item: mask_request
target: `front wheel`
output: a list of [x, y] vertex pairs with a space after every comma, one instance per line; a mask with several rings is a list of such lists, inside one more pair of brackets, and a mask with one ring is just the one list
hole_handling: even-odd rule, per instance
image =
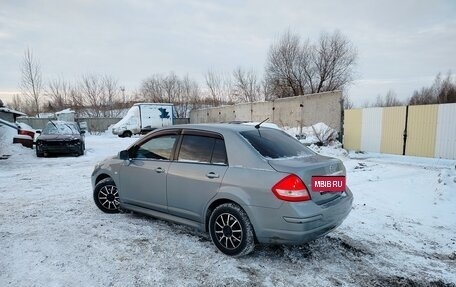
[[111, 178], [106, 178], [97, 183], [95, 187], [93, 195], [95, 203], [99, 209], [106, 213], [119, 213], [119, 196], [117, 188], [114, 182]]
[[40, 149], [37, 145], [35, 149], [36, 149], [36, 156], [39, 157], [43, 157], [44, 155], [44, 154]]
[[78, 149], [78, 156], [83, 156], [84, 154], [84, 148], [85, 150], [83, 143], [81, 143]]
[[226, 255], [235, 256], [241, 256], [246, 255], [252, 252], [255, 246], [254, 239], [254, 233], [249, 218], [243, 209], [235, 203], [226, 203], [215, 208], [210, 217], [209, 222], [209, 232], [212, 241], [218, 249]]

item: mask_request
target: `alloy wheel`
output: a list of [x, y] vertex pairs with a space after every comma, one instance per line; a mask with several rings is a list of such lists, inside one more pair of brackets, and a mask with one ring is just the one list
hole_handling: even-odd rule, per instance
[[101, 205], [105, 208], [109, 210], [117, 210], [119, 205], [119, 197], [117, 188], [113, 185], [105, 185], [99, 190], [98, 195], [98, 200]]
[[222, 213], [216, 218], [215, 223], [214, 229], [217, 241], [225, 248], [231, 250], [237, 248], [241, 244], [243, 237], [243, 232], [242, 227], [239, 221], [236, 217], [229, 213]]

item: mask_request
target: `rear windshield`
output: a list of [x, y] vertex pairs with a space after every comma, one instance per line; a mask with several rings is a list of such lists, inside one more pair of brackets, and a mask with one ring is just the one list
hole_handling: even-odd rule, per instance
[[297, 140], [281, 130], [264, 128], [263, 128], [241, 132], [240, 133], [263, 157], [273, 159], [294, 157], [309, 156], [314, 154], [311, 150], [306, 147]]

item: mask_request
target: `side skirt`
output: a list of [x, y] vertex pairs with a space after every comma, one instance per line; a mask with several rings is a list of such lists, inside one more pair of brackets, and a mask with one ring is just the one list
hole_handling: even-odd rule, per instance
[[175, 223], [189, 226], [197, 229], [200, 231], [205, 231], [205, 229], [204, 224], [187, 219], [179, 217], [166, 213], [149, 209], [134, 205], [128, 204], [123, 203], [122, 205], [121, 203], [121, 208], [127, 210], [147, 215], [160, 219], [167, 221], [170, 221]]

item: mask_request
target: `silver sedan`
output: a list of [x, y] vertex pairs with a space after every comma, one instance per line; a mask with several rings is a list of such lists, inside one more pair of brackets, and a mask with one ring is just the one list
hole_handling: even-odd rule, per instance
[[177, 125], [155, 131], [140, 139], [126, 150], [120, 151], [117, 156], [103, 161], [96, 165], [92, 175], [93, 194], [95, 203], [103, 212], [114, 213], [124, 210], [136, 212], [194, 227], [200, 230], [207, 231], [216, 247], [225, 254], [235, 256], [245, 255], [253, 251], [255, 243], [272, 244], [301, 244], [322, 236], [339, 226], [350, 212], [353, 199], [352, 193], [345, 184], [345, 168], [340, 160], [318, 155], [281, 130], [259, 126], [227, 124]]

